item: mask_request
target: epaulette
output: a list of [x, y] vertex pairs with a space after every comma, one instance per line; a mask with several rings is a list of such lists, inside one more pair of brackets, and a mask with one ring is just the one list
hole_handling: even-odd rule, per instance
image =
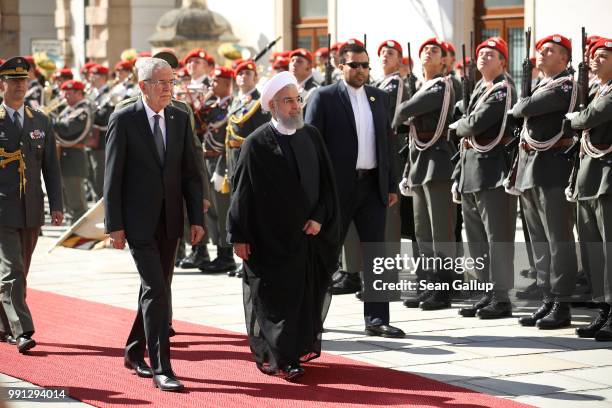
[[34, 115], [33, 114], [30, 108], [28, 107], [30, 106], [25, 106], [25, 112], [27, 116], [31, 119], [32, 119]]

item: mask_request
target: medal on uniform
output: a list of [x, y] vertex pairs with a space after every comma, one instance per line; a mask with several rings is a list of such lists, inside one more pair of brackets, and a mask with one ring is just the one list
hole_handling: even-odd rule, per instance
[[29, 133], [32, 140], [36, 140], [44, 138], [45, 134], [44, 131], [39, 130], [35, 130]]

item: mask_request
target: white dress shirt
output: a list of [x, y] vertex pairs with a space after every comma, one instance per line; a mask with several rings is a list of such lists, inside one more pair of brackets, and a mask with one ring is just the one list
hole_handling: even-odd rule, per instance
[[[20, 108], [16, 111], [19, 112], [19, 118], [21, 127], [23, 130], [24, 120], [24, 115], [25, 111], [23, 103]], [[8, 115], [12, 121], [14, 118], [14, 114], [15, 110], [3, 103], [2, 106], [4, 106], [5, 110], [7, 111]]]
[[148, 121], [151, 129], [151, 133], [154, 134], [154, 126], [155, 120], [154, 116], [159, 114], [160, 118], [159, 121], [159, 125], [161, 130], [164, 143], [164, 147], [167, 145], [166, 140], [166, 126], [165, 122], [164, 109], [161, 109], [159, 113], [157, 113], [150, 108], [147, 104], [143, 97], [143, 103], [147, 116]]
[[365, 90], [364, 86], [357, 89], [345, 82], [354, 115], [356, 127], [358, 143], [358, 152], [356, 165], [356, 169], [372, 169], [377, 167], [376, 151], [375, 132], [372, 113], [368, 99]]

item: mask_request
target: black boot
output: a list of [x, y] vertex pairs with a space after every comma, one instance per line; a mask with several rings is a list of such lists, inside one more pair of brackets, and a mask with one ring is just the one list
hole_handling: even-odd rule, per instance
[[552, 308], [550, 312], [546, 316], [541, 318], [542, 319], [537, 320], [536, 325], [539, 329], [545, 330], [560, 329], [558, 328], [569, 327], [571, 324], [571, 313], [570, 304], [565, 302], [560, 302], [556, 299]]
[[339, 271], [335, 278], [335, 280], [332, 284], [330, 291], [332, 295], [336, 295], [349, 294], [354, 293], [361, 290], [361, 279], [359, 273], [351, 273], [343, 271]]
[[451, 306], [451, 299], [449, 291], [439, 290], [435, 290], [428, 298], [421, 302], [420, 307], [423, 310], [431, 311], [432, 310], [438, 310], [448, 308]]
[[518, 319], [520, 325], [525, 326], [531, 327], [535, 326], [537, 321], [543, 318], [549, 314], [553, 307], [554, 303], [553, 299], [545, 298], [545, 299], [539, 308], [535, 312], [528, 316], [524, 316]]
[[575, 333], [581, 338], [594, 338], [596, 333], [604, 326], [609, 315], [610, 311], [610, 306], [605, 303], [598, 304], [600, 309], [598, 315], [590, 324], [576, 328]]
[[202, 244], [204, 245], [192, 246], [192, 250], [189, 256], [185, 257], [181, 263], [181, 268], [186, 269], [192, 269], [199, 268], [210, 262], [210, 259], [206, 244]]
[[[608, 316], [605, 323], [600, 329], [600, 330], [596, 332], [594, 337], [596, 341], [605, 341], [607, 342], [612, 341], [612, 313], [608, 313]], [[608, 307], [610, 308], [610, 306], [608, 303]]]
[[521, 291], [517, 291], [516, 294], [517, 299], [526, 300], [540, 300], [541, 298], [541, 291], [538, 287], [536, 282], [531, 283], [528, 287]]
[[492, 319], [510, 317], [512, 316], [512, 306], [509, 299], [506, 291], [494, 291], [491, 301], [488, 305], [478, 310], [476, 314], [480, 319]]
[[435, 280], [434, 273], [431, 271], [418, 269], [416, 272], [416, 279], [415, 283], [417, 284], [416, 297], [406, 299], [403, 301], [403, 305], [408, 308], [418, 308], [421, 302], [425, 301], [433, 295], [433, 290], [427, 290], [423, 288], [426, 284]]
[[461, 308], [459, 311], [459, 315], [466, 317], [475, 317], [478, 310], [483, 308], [487, 306], [492, 300], [493, 293], [494, 292], [490, 291], [485, 293], [485, 295], [480, 298], [476, 303], [469, 307]]
[[206, 273], [220, 273], [235, 269], [236, 268], [236, 264], [233, 257], [233, 247], [218, 247], [218, 251], [217, 258], [213, 261], [204, 265], [199, 268], [201, 272]]

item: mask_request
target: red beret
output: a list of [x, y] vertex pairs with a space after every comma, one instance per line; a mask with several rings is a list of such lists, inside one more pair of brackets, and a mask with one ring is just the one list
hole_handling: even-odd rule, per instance
[[337, 42], [332, 45], [331, 46], [331, 51], [337, 51], [342, 47], [343, 43], [339, 42]]
[[221, 66], [215, 68], [213, 72], [213, 77], [216, 78], [222, 78], [233, 79], [234, 75], [233, 76], [234, 73], [232, 69], [227, 67]]
[[403, 57], [401, 61], [402, 64], [405, 65], [413, 65], [413, 63], [412, 58], [407, 57]]
[[503, 55], [506, 60], [508, 60], [508, 50], [507, 43], [498, 37], [492, 37], [480, 43], [476, 49], [476, 54], [477, 56], [481, 48], [488, 48], [495, 49]]
[[589, 49], [590, 51], [591, 46], [595, 44], [598, 40], [602, 38], [601, 36], [595, 35], [590, 35], [592, 36], [588, 36], [586, 40], [587, 49]]
[[[455, 64], [455, 69], [463, 69], [463, 62], [464, 61], [460, 60]], [[466, 57], [466, 63], [469, 64], [470, 62], [470, 57]]]
[[114, 68], [115, 71], [122, 70], [126, 70], [131, 71], [134, 63], [132, 60], [123, 60], [118, 62], [117, 62]]
[[571, 53], [572, 49], [571, 41], [567, 38], [558, 34], [554, 34], [543, 38], [539, 40], [536, 44], [535, 49], [538, 50], [546, 43], [551, 42], [564, 47]]
[[147, 51], [142, 51], [138, 53], [138, 56], [139, 58], [144, 57], [150, 57], [152, 56], [151, 52]]
[[277, 57], [272, 65], [273, 70], [274, 69], [288, 69], [289, 63], [289, 59], [285, 57]]
[[55, 72], [54, 75], [55, 78], [65, 78], [72, 79], [73, 77], [73, 73], [71, 69], [69, 68], [62, 68]]
[[110, 72], [109, 71], [108, 67], [98, 64], [95, 65], [89, 69], [89, 73], [94, 74], [106, 75]]
[[380, 44], [377, 51], [377, 54], [379, 57], [384, 46], [385, 47], [396, 49], [399, 52], [400, 56], [403, 54], [402, 45], [401, 47], [400, 43], [394, 40], [386, 40]]
[[198, 58], [206, 60], [207, 54], [205, 50], [201, 48], [196, 48], [194, 49], [193, 49], [187, 54], [183, 60], [185, 64], [192, 58]]
[[608, 51], [612, 51], [612, 39], [610, 38], [601, 38], [595, 42], [591, 47], [590, 49], [591, 57], [593, 57], [595, 53], [595, 51], [599, 49], [603, 49]]
[[34, 59], [32, 55], [26, 55], [22, 57], [29, 63], [31, 68], [35, 68], [36, 66]]
[[247, 70], [250, 70], [256, 72], [256, 64], [251, 60], [245, 60], [247, 61], [243, 61], [236, 67], [234, 72], [236, 77], [241, 71]]
[[298, 56], [306, 59], [312, 63], [313, 59], [312, 53], [307, 50], [303, 48], [299, 48], [294, 50], [288, 55], [290, 59], [294, 57], [294, 56]]
[[176, 75], [178, 78], [182, 78], [190, 75], [188, 73], [186, 68], [181, 68], [176, 71]]
[[76, 80], [69, 80], [64, 82], [63, 82], [61, 86], [60, 87], [61, 90], [79, 90], [83, 91], [85, 89], [85, 85], [83, 82]]
[[443, 41], [437, 38], [433, 37], [428, 39], [420, 46], [418, 55], [420, 56], [425, 46], [430, 45], [434, 45], [439, 47], [445, 55], [447, 53], [447, 49]]
[[80, 74], [87, 74], [89, 73], [89, 69], [94, 66], [98, 64], [97, 63], [92, 61], [89, 61], [83, 65], [80, 72], [82, 73]]
[[456, 52], [456, 50], [453, 44], [447, 41], [444, 41], [442, 42], [445, 47], [447, 51], [448, 52], [452, 52], [454, 55]]
[[321, 47], [315, 51], [315, 55], [321, 57], [327, 57], [329, 54], [329, 49], [326, 47]]
[[352, 38], [341, 44], [340, 48], [342, 48], [342, 46], [350, 44], [355, 44], [359, 45], [363, 47], [365, 46], [363, 42], [357, 39], [353, 38]]

